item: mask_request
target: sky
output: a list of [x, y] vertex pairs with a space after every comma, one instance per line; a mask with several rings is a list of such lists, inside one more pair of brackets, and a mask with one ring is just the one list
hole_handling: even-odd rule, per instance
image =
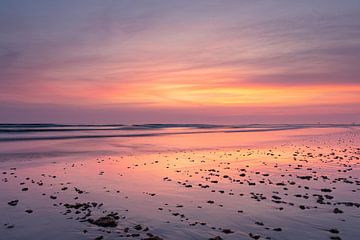
[[24, 1], [0, 0], [0, 122], [7, 123], [43, 122], [64, 123], [315, 123], [351, 123], [360, 121], [360, 0], [314, 0], [293, 1], [277, 0], [172, 0], [102, 0]]

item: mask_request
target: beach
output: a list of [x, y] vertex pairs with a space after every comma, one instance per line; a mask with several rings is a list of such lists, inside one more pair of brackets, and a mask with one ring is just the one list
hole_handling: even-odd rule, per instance
[[217, 239], [359, 239], [360, 233], [360, 127], [356, 125], [192, 125], [166, 125], [158, 124], [136, 125], [22, 125], [2, 124], [0, 128], [0, 240], [34, 239]]

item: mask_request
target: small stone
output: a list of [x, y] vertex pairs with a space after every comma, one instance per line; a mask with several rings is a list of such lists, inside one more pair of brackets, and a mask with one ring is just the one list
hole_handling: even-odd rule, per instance
[[334, 228], [333, 228], [328, 231], [331, 233], [337, 234], [341, 232], [337, 229], [335, 228]]
[[207, 240], [222, 240], [224, 239], [219, 236], [217, 236], [215, 237], [210, 238]]
[[141, 225], [137, 225], [133, 227], [135, 228], [133, 229], [138, 230], [142, 230], [142, 226]]
[[104, 216], [106, 217], [101, 217], [96, 220], [89, 219], [88, 221], [93, 224], [101, 227], [115, 227], [117, 226], [117, 222], [114, 217], [110, 216]]
[[12, 206], [16, 206], [18, 204], [19, 200], [14, 200], [9, 202], [8, 201], [8, 205]]
[[235, 233], [230, 229], [223, 229], [222, 232], [226, 234], [228, 234]]
[[33, 210], [29, 209], [24, 211], [29, 214], [33, 213]]
[[333, 213], [338, 214], [340, 214], [344, 212], [338, 208], [336, 208], [333, 210]]

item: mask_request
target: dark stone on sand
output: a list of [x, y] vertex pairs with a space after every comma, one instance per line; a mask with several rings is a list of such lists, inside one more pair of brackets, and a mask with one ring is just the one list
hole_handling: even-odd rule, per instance
[[324, 188], [320, 190], [323, 192], [332, 192], [332, 190], [330, 189]]
[[19, 200], [14, 200], [9, 202], [8, 201], [8, 205], [12, 206], [16, 206], [18, 204]]
[[20, 189], [23, 191], [28, 191], [28, 188], [25, 187], [25, 188]]
[[334, 197], [329, 195], [325, 195], [325, 198], [329, 199], [333, 199]]
[[223, 229], [222, 232], [226, 234], [228, 234], [235, 233], [230, 229]]
[[84, 211], [92, 207], [96, 207], [97, 203], [96, 205], [93, 203], [89, 204], [91, 203], [79, 203], [71, 204], [65, 203], [64, 206], [65, 207], [69, 209], [70, 208], [77, 209], [81, 209], [79, 210]]
[[145, 240], [163, 240], [163, 239], [157, 236], [153, 236], [149, 237], [144, 239]]
[[311, 176], [297, 176], [298, 178], [306, 180], [309, 180], [313, 177]]
[[101, 227], [115, 227], [117, 226], [117, 222], [114, 217], [110, 216], [103, 216], [105, 217], [101, 217], [96, 220], [90, 219], [88, 221], [93, 224]]
[[340, 214], [344, 212], [338, 208], [336, 208], [333, 210], [333, 213], [338, 214]]
[[25, 211], [25, 212], [29, 214], [33, 213], [33, 210], [29, 209]]
[[282, 198], [280, 197], [275, 195], [273, 196], [272, 197], [272, 198], [278, 200]]
[[133, 227], [135, 228], [133, 229], [138, 230], [142, 230], [142, 226], [141, 225], [137, 225]]
[[217, 236], [215, 237], [210, 238], [207, 240], [221, 240], [224, 239], [219, 236]]
[[354, 206], [358, 208], [360, 207], [360, 203], [350, 202], [340, 202], [337, 204], [342, 204], [348, 207], [350, 207]]
[[330, 239], [335, 240], [340, 240], [342, 239], [338, 236], [331, 236]]
[[76, 188], [74, 188], [77, 193], [79, 194], [83, 194], [84, 192], [84, 191], [80, 189], [75, 187]]
[[338, 229], [334, 228], [328, 230], [330, 231], [328, 232], [336, 234], [340, 233], [340, 231]]

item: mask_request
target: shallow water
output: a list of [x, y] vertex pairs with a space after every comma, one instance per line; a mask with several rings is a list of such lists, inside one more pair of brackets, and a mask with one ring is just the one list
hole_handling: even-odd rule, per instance
[[[119, 135], [124, 135], [124, 131], [136, 131], [136, 135], [145, 132], [153, 134], [144, 136], [23, 140], [29, 137], [45, 136], [43, 132], [5, 133], [1, 138], [17, 138], [22, 140], [4, 141], [0, 144], [1, 175], [0, 190], [0, 239], [94, 239], [101, 236], [105, 239], [145, 239], [152, 235], [165, 239], [209, 239], [217, 236], [226, 239], [358, 239], [360, 235], [359, 225], [360, 221], [360, 143], [360, 129], [355, 126], [297, 126], [285, 129], [286, 126], [242, 126], [240, 133], [234, 126], [152, 126], [146, 130], [104, 130]], [[107, 215], [115, 212], [117, 227], [100, 227], [91, 221]], [[62, 136], [82, 136], [90, 134], [81, 130], [70, 134], [61, 132]], [[50, 130], [46, 136], [59, 136]], [[15, 207], [7, 204], [18, 199]], [[103, 134], [92, 129], [91, 135]], [[90, 202], [95, 205], [76, 205]], [[215, 131], [211, 133], [198, 133], [202, 131]]]

